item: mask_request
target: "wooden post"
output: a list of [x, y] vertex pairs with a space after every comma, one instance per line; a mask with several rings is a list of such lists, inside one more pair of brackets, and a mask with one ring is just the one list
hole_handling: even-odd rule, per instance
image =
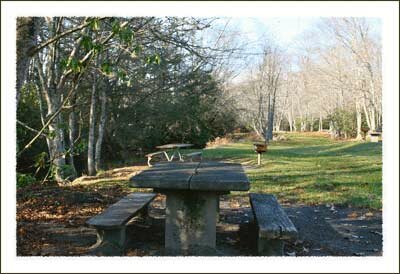
[[261, 165], [261, 153], [257, 153], [258, 155], [258, 165]]

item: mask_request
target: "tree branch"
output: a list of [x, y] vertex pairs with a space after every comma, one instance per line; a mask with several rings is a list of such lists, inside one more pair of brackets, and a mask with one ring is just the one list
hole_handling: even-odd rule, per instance
[[[29, 50], [28, 55], [30, 57], [34, 55], [42, 49], [47, 46], [70, 34], [83, 29], [91, 24], [90, 20], [76, 27], [59, 34], [50, 39], [45, 42], [42, 43], [36, 47]], [[101, 17], [97, 19], [100, 20], [102, 20], [108, 17]]]
[[39, 131], [30, 127], [26, 124], [18, 120], [16, 120], [18, 124], [19, 124], [29, 130], [36, 133], [40, 134], [42, 136], [47, 137], [47, 135], [42, 132]]

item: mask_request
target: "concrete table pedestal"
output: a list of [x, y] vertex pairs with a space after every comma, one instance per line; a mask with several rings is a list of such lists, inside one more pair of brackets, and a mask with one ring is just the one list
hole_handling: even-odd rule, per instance
[[166, 202], [166, 216], [165, 239], [165, 250], [167, 254], [178, 255], [198, 255], [207, 254], [215, 252], [216, 240], [216, 217], [217, 199], [218, 195], [214, 192], [204, 192], [180, 191], [178, 192], [168, 192]]

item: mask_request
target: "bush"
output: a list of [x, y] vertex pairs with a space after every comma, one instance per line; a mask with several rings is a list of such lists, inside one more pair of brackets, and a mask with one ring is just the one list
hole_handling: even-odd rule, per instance
[[333, 128], [336, 132], [338, 137], [350, 138], [356, 136], [356, 115], [354, 111], [340, 110], [338, 109], [332, 114], [328, 117], [332, 122]]
[[34, 184], [36, 182], [36, 178], [33, 176], [29, 174], [27, 174], [17, 173], [17, 187], [20, 188], [25, 187], [29, 185]]
[[71, 181], [75, 179], [76, 177], [76, 172], [73, 166], [72, 166], [68, 164], [64, 164], [64, 165], [58, 167], [54, 165], [52, 165], [51, 170], [51, 175], [50, 177], [54, 179], [56, 174], [59, 169], [61, 174], [61, 175], [64, 180], [67, 181]]

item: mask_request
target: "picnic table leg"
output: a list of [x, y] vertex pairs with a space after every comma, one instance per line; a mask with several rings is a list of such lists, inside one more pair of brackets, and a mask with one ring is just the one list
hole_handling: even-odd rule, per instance
[[166, 151], [164, 151], [164, 154], [168, 162], [169, 160], [169, 162], [173, 159], [170, 159]]
[[179, 158], [179, 159], [182, 163], [184, 161], [182, 155], [181, 156], [180, 152], [178, 147], [177, 151]]
[[171, 160], [172, 162], [175, 156], [176, 152], [174, 149], [172, 156], [171, 156], [169, 161], [171, 162]]
[[216, 238], [216, 224], [217, 194], [213, 192], [201, 192], [179, 191], [167, 192], [166, 207], [165, 248], [166, 253], [170, 255], [211, 255], [215, 254]]
[[96, 244], [91, 247], [89, 253], [90, 255], [109, 256], [121, 256], [125, 253], [126, 231], [126, 227], [124, 226], [111, 229], [97, 229], [97, 240]]
[[152, 167], [151, 160], [153, 159], [150, 157], [148, 157], [148, 159], [147, 163], [149, 167]]

